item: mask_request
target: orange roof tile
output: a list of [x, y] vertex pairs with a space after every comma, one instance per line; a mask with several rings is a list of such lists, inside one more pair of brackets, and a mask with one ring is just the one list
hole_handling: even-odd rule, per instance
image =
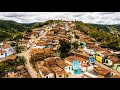
[[46, 45], [46, 41], [42, 41], [44, 40], [35, 42], [35, 44], [39, 46], [44, 45]]
[[47, 35], [53, 35], [54, 33], [54, 31], [49, 31], [48, 30]]
[[42, 48], [44, 49], [40, 48], [34, 48], [31, 50], [31, 54], [44, 53], [48, 53], [53, 49], [51, 48]]
[[38, 68], [42, 73], [44, 76], [49, 75], [47, 74], [52, 73], [52, 71], [48, 68], [44, 66], [38, 66]]
[[10, 73], [7, 75], [11, 78], [17, 78], [18, 73]]
[[110, 73], [111, 71], [111, 70], [103, 68], [104, 67], [99, 66], [98, 67], [94, 67], [94, 69], [93, 70], [98, 73], [102, 75], [106, 75]]
[[89, 58], [82, 55], [74, 55], [72, 56], [67, 57], [64, 59], [72, 63], [75, 59], [79, 61], [80, 62], [87, 61], [88, 59]]
[[61, 58], [59, 57], [50, 57], [45, 59], [46, 65], [48, 67], [54, 67], [52, 66], [56, 65], [56, 60], [59, 60]]
[[5, 44], [1, 47], [5, 49], [12, 47], [10, 45], [6, 44]]
[[109, 51], [107, 50], [106, 50], [106, 51], [101, 54], [108, 56], [113, 54]]
[[113, 55], [111, 55], [108, 57], [113, 63], [116, 63], [120, 62], [120, 58], [117, 57]]
[[36, 48], [34, 48], [31, 50], [31, 54], [44, 53], [44, 49]]
[[51, 67], [51, 69], [52, 71], [59, 75], [62, 75], [66, 73], [64, 70], [56, 65], [57, 66]]
[[63, 68], [69, 65], [62, 60], [56, 60], [56, 64], [60, 67]]
[[6, 52], [7, 51], [0, 50], [0, 54], [2, 54]]
[[120, 78], [120, 75], [115, 75], [110, 78]]
[[6, 58], [8, 60], [15, 60], [16, 58], [16, 56], [15, 55], [11, 55]]

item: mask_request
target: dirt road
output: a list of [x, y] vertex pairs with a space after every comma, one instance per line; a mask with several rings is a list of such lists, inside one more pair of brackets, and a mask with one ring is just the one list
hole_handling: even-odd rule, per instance
[[[30, 61], [29, 61], [31, 57], [30, 52], [32, 48], [34, 43], [33, 43], [29, 49], [17, 55], [20, 56], [24, 56], [26, 60], [26, 64], [25, 64], [28, 70], [28, 71], [30, 74], [32, 78], [37, 78], [37, 76], [38, 76], [36, 71], [34, 69], [30, 63]], [[34, 42], [35, 42], [46, 35], [47, 32], [43, 33], [40, 37], [36, 38]]]
[[[32, 78], [37, 78], [38, 74], [37, 76], [37, 73], [32, 66], [29, 61], [31, 57], [30, 52], [32, 48], [34, 43], [41, 38], [45, 36], [47, 32], [44, 32], [43, 34], [34, 40], [34, 42], [28, 50], [21, 52], [23, 53], [14, 54], [17, 56], [24, 56], [26, 60], [26, 65], [25, 63], [27, 70], [28, 68], [28, 71]], [[0, 62], [6, 61], [6, 58], [4, 58], [0, 60]]]

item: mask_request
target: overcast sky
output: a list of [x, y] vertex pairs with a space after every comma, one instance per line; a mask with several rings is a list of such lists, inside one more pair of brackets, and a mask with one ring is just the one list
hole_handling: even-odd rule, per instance
[[82, 21], [86, 23], [104, 24], [120, 24], [120, 12], [0, 12], [0, 19], [7, 20], [13, 20], [20, 23], [28, 23], [37, 22], [41, 22], [52, 19], [56, 19], [71, 20], [77, 20]]

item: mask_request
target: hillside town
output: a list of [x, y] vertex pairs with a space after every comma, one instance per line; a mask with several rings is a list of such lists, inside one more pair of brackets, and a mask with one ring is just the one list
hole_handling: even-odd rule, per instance
[[[112, 49], [101, 48], [99, 45], [100, 45], [100, 43], [95, 41], [95, 39], [90, 37], [91, 36], [86, 35], [82, 32], [76, 29], [76, 25], [75, 22], [71, 21], [61, 21], [61, 22], [49, 24], [50, 25], [45, 25], [39, 28], [33, 29], [31, 33], [24, 33], [24, 38], [23, 38], [16, 42], [17, 41], [9, 41], [1, 42], [0, 45], [0, 63], [3, 62], [14, 60], [17, 58], [15, 57], [20, 57], [24, 56], [25, 60], [24, 65], [20, 65], [16, 67], [18, 68], [16, 72], [14, 71], [10, 71], [5, 74], [5, 78], [120, 78], [120, 58], [118, 58]], [[15, 47], [10, 45], [12, 43], [17, 43], [21, 48], [22, 46], [22, 51], [19, 53], [16, 52]]]

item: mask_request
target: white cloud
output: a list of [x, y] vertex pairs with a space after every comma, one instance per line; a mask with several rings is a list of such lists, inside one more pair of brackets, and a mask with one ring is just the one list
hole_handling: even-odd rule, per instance
[[120, 12], [0, 12], [0, 19], [9, 20], [13, 20], [20, 23], [28, 23], [37, 22], [41, 22], [52, 19], [56, 19], [71, 20], [77, 20], [82, 21], [86, 23], [90, 23], [103, 24], [120, 24]]

